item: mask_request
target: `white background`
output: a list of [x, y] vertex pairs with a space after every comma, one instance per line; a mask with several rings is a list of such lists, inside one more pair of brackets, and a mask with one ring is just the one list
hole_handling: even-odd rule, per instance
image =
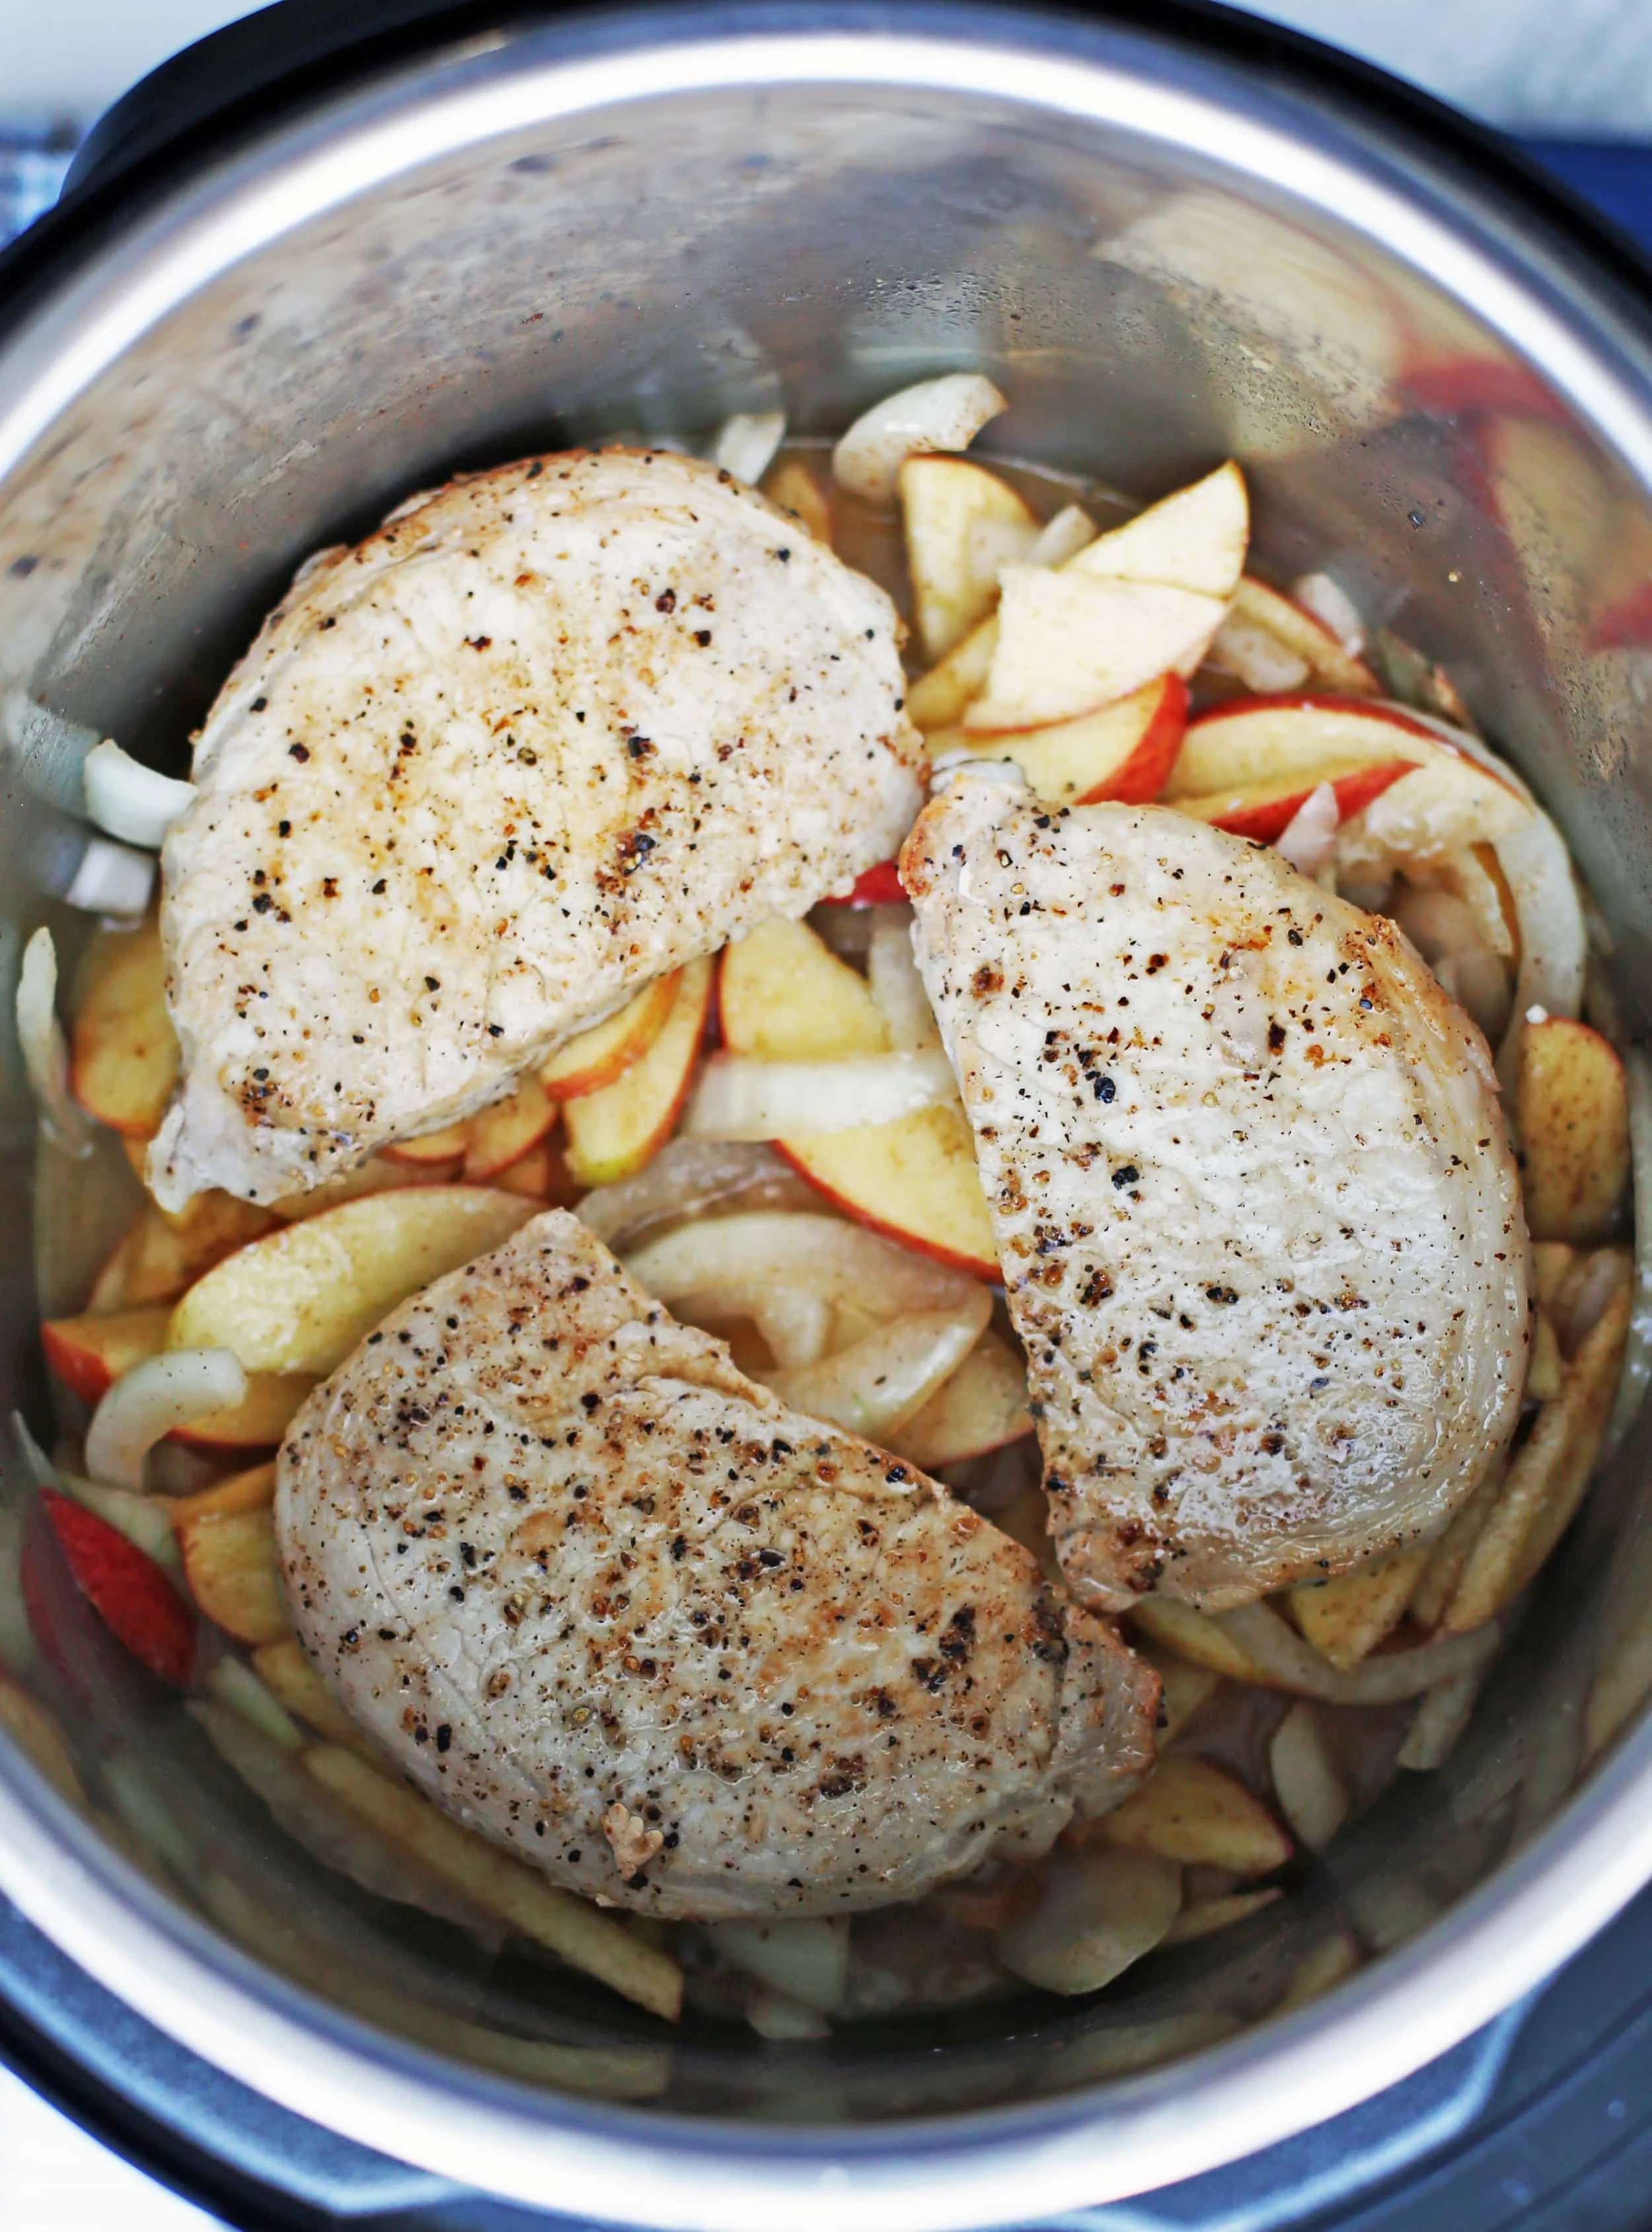
[[[1344, 45], [1501, 125], [1552, 136], [1652, 138], [1652, 0], [1274, 0], [1257, 11]], [[214, 0], [0, 0], [0, 120], [88, 120], [135, 79], [183, 44], [248, 10]], [[208, 2220], [153, 2187], [92, 2143], [0, 2070], [0, 2229], [15, 2232], [204, 2232]]]

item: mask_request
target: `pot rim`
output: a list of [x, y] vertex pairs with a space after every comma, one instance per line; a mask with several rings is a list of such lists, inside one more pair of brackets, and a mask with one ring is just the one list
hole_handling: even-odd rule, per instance
[[[433, 2173], [576, 2215], [704, 2232], [767, 2232], [778, 2204], [797, 2232], [838, 2232], [849, 2211], [868, 2231], [935, 2232], [1016, 2222], [1124, 2196], [1217, 2168], [1338, 2114], [1438, 2057], [1522, 1997], [1580, 1948], [1652, 1878], [1652, 1722], [1638, 1727], [1543, 1833], [1428, 1930], [1315, 2004], [1176, 2063], [1035, 2104], [842, 2131], [724, 2123], [544, 2094], [442, 2061], [368, 2029], [265, 1971], [128, 1868], [19, 1761], [0, 1758], [0, 1888], [48, 1937], [155, 2026], [244, 2084], [318, 2125]], [[901, 11], [900, 29], [878, 29], [858, 7], [767, 11], [615, 17], [607, 27], [504, 33], [432, 55], [209, 159], [132, 214], [97, 191], [62, 217], [68, 273], [54, 283], [37, 260], [9, 269], [19, 308], [0, 346], [0, 476], [154, 321], [223, 269], [284, 231], [405, 171], [527, 126], [658, 96], [802, 81], [952, 94], [1109, 123], [1315, 202], [1465, 301], [1546, 376], [1645, 484], [1652, 485], [1652, 322], [1621, 283], [1636, 267], [1607, 240], [1581, 263], [1565, 198], [1532, 194], [1533, 238], [1428, 150], [1382, 140], [1382, 119], [1312, 108], [1164, 40], [1048, 14], [942, 5]], [[1336, 68], [1339, 90], [1374, 79], [1396, 111], [1429, 120], [1434, 107], [1369, 73]]]

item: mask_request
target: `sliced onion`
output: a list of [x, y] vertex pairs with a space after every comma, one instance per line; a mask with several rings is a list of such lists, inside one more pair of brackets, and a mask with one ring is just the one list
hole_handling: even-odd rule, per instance
[[711, 450], [712, 462], [737, 478], [753, 486], [762, 479], [784, 437], [787, 418], [783, 411], [731, 415], [719, 430]]
[[89, 840], [75, 873], [63, 896], [66, 903], [82, 912], [124, 918], [141, 917], [147, 910], [157, 867], [153, 854], [95, 836]]
[[305, 1742], [302, 1730], [263, 1681], [244, 1661], [227, 1654], [214, 1665], [205, 1680], [205, 1688], [215, 1697], [283, 1750], [292, 1752], [302, 1749]]
[[1586, 931], [1570, 856], [1558, 830], [1547, 815], [1536, 808], [1520, 828], [1496, 840], [1495, 851], [1513, 898], [1519, 925], [1521, 955], [1513, 996], [1513, 1019], [1499, 1051], [1498, 1071], [1506, 1093], [1512, 1093], [1518, 1078], [1520, 1042], [1526, 1017], [1535, 1006], [1549, 1015], [1576, 1017], [1581, 1003], [1587, 956]]
[[820, 1197], [767, 1145], [678, 1139], [672, 1140], [637, 1176], [586, 1193], [577, 1207], [581, 1220], [609, 1247], [622, 1250], [654, 1227], [697, 1217], [708, 1210], [739, 1203], [754, 1209], [816, 1209]]
[[841, 487], [868, 502], [884, 505], [893, 500], [898, 468], [907, 457], [916, 453], [965, 451], [984, 425], [1008, 407], [1005, 397], [990, 380], [977, 373], [952, 373], [921, 382], [884, 398], [856, 418], [833, 451], [833, 473]]
[[868, 956], [868, 978], [874, 1003], [888, 1029], [890, 1046], [898, 1050], [920, 1050], [938, 1047], [940, 1035], [937, 1022], [913, 953], [911, 909], [906, 907], [878, 909]]
[[819, 1294], [800, 1288], [777, 1287], [754, 1315], [757, 1329], [778, 1366], [787, 1367], [813, 1365], [827, 1353], [833, 1336], [834, 1312], [831, 1304]]
[[1387, 910], [1418, 950], [1442, 987], [1494, 1042], [1508, 1020], [1512, 992], [1508, 971], [1485, 939], [1479, 914], [1466, 900], [1439, 884], [1400, 882]]
[[683, 1137], [740, 1142], [764, 1141], [803, 1134], [820, 1134], [890, 1123], [955, 1097], [955, 1084], [945, 1056], [938, 1048], [823, 1061], [770, 1061], [719, 1053], [707, 1060], [679, 1127]]
[[1608, 1455], [1616, 1449], [1640, 1408], [1652, 1378], [1652, 1062], [1644, 1050], [1636, 1047], [1625, 1057], [1632, 1172], [1635, 1262], [1631, 1309], [1621, 1377], [1604, 1443]]
[[972, 1277], [828, 1214], [751, 1210], [685, 1225], [625, 1254], [625, 1268], [667, 1307], [687, 1293], [715, 1299], [724, 1315], [753, 1319], [774, 1289], [784, 1285], [816, 1292], [831, 1303], [874, 1310], [885, 1320], [935, 1310], [972, 1309], [987, 1290]]
[[1337, 1704], [1365, 1705], [1388, 1703], [1420, 1695], [1467, 1667], [1480, 1665], [1493, 1655], [1501, 1638], [1497, 1622], [1409, 1650], [1374, 1654], [1347, 1671], [1337, 1670], [1309, 1645], [1269, 1605], [1259, 1602], [1212, 1616], [1254, 1669], [1255, 1677], [1263, 1683]]
[[42, 926], [34, 932], [24, 949], [16, 998], [16, 1024], [24, 1067], [43, 1125], [57, 1145], [79, 1158], [90, 1152], [93, 1127], [69, 1093], [68, 1046], [55, 1012], [58, 968], [51, 931]]
[[953, 1309], [918, 1313], [894, 1320], [854, 1344], [812, 1365], [757, 1375], [791, 1407], [877, 1442], [895, 1432], [928, 1403], [967, 1357], [991, 1318], [991, 1295], [979, 1287], [974, 1298]]
[[1292, 1834], [1313, 1853], [1324, 1852], [1349, 1816], [1351, 1801], [1310, 1703], [1304, 1700], [1294, 1704], [1285, 1716], [1269, 1745], [1269, 1764], [1275, 1795]]
[[1306, 877], [1318, 878], [1334, 856], [1336, 835], [1340, 819], [1335, 789], [1330, 782], [1320, 782], [1310, 792], [1275, 843], [1278, 853]]
[[849, 1924], [847, 1917], [721, 1923], [709, 1926], [705, 1933], [719, 1956], [792, 2002], [826, 2015], [836, 2012], [842, 2004], [847, 1982], [849, 1952]]
[[88, 818], [109, 835], [135, 846], [158, 850], [171, 826], [185, 812], [196, 795], [192, 783], [167, 777], [130, 756], [114, 740], [105, 740], [88, 756], [83, 770], [85, 804]]
[[226, 1348], [176, 1350], [149, 1357], [126, 1373], [111, 1386], [98, 1405], [86, 1438], [86, 1463], [93, 1479], [101, 1484], [142, 1491], [144, 1460], [150, 1449], [174, 1429], [217, 1410], [232, 1407], [245, 1398], [246, 1372], [232, 1351]]
[[1333, 578], [1320, 571], [1300, 575], [1291, 586], [1288, 594], [1330, 628], [1350, 656], [1357, 658], [1365, 646], [1367, 633], [1363, 618], [1350, 597]]
[[1270, 695], [1301, 689], [1311, 672], [1307, 662], [1261, 624], [1246, 616], [1231, 613], [1217, 631], [1204, 661], [1217, 672], [1231, 676], [1258, 694]]
[[1022, 562], [1051, 568], [1061, 566], [1098, 537], [1098, 524], [1082, 506], [1074, 503], [1056, 513], [1044, 526], [1026, 550]]
[[1484, 1665], [1467, 1667], [1425, 1692], [1397, 1755], [1398, 1767], [1411, 1772], [1431, 1772], [1444, 1765], [1470, 1721], [1485, 1677]]

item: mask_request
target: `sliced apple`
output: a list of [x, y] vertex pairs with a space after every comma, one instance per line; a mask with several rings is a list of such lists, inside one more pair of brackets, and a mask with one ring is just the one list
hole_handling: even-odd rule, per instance
[[93, 941], [83, 969], [71, 1035], [71, 1087], [81, 1106], [99, 1120], [131, 1139], [146, 1139], [157, 1130], [179, 1074], [179, 1053], [165, 1002], [165, 965], [158, 925], [153, 918], [129, 931], [100, 931]]
[[1028, 1410], [1025, 1372], [1022, 1358], [990, 1328], [935, 1394], [888, 1438], [893, 1452], [928, 1470], [990, 1453], [1033, 1432], [1033, 1421]]
[[420, 1167], [433, 1165], [445, 1166], [465, 1158], [470, 1144], [472, 1119], [466, 1119], [417, 1137], [392, 1143], [382, 1150], [383, 1159], [390, 1164]]
[[1363, 660], [1350, 653], [1334, 631], [1313, 612], [1271, 586], [1248, 575], [1240, 580], [1233, 594], [1232, 616], [1263, 630], [1305, 665], [1313, 681], [1324, 690], [1355, 698], [1375, 698], [1380, 693], [1376, 678]]
[[97, 1277], [88, 1305], [93, 1311], [101, 1313], [176, 1298], [200, 1273], [274, 1227], [275, 1213], [215, 1191], [194, 1197], [185, 1210], [169, 1216], [147, 1202]]
[[566, 1158], [569, 1171], [579, 1184], [589, 1187], [615, 1183], [640, 1171], [666, 1142], [686, 1098], [702, 1044], [715, 981], [711, 961], [699, 959], [679, 973], [670, 1014], [654, 1042], [609, 1085], [565, 1103]]
[[902, 509], [907, 559], [919, 639], [927, 658], [936, 660], [953, 648], [997, 604], [1000, 567], [1024, 558], [1037, 535], [1037, 519], [1022, 496], [994, 473], [959, 457], [932, 453], [906, 457], [897, 473], [897, 491]]
[[267, 1509], [273, 1503], [276, 1481], [276, 1465], [273, 1459], [217, 1482], [191, 1495], [173, 1496], [156, 1495], [151, 1500], [163, 1508], [174, 1529], [186, 1522], [213, 1512], [235, 1512]]
[[[159, 1567], [106, 1520], [53, 1489], [39, 1494], [42, 1510], [76, 1585], [119, 1642], [162, 1680], [177, 1688], [188, 1687], [196, 1656], [196, 1624], [189, 1607]], [[55, 1657], [51, 1640], [41, 1635], [42, 1648]], [[42, 1593], [36, 1591], [36, 1602], [44, 1602]]]
[[[96, 1404], [114, 1381], [166, 1346], [167, 1328], [173, 1314], [171, 1305], [163, 1301], [101, 1315], [92, 1314], [47, 1321], [41, 1333], [48, 1364], [63, 1385], [88, 1403]], [[172, 1431], [170, 1440], [201, 1448], [263, 1448], [278, 1444], [295, 1411], [315, 1383], [314, 1377], [254, 1373], [249, 1377], [245, 1397], [232, 1408], [208, 1412]]]
[[977, 734], [966, 729], [934, 731], [928, 739], [933, 755], [962, 748], [984, 757], [1009, 758], [1020, 766], [1037, 796], [1053, 805], [1089, 804], [1108, 800], [1128, 803], [1146, 803], [1158, 798], [1177, 756], [1185, 727], [1188, 691], [1179, 675], [1167, 672], [1115, 704], [1065, 723], [998, 734], [987, 748]]
[[295, 1414], [318, 1381], [318, 1373], [253, 1373], [248, 1375], [246, 1392], [240, 1404], [199, 1416], [172, 1431], [169, 1440], [201, 1450], [256, 1450], [275, 1447], [281, 1442]]
[[1627, 1092], [1623, 1061], [1607, 1040], [1586, 1024], [1569, 1018], [1553, 1017], [1528, 1022], [1521, 1036], [1517, 1105], [1521, 1149], [1522, 1185], [1528, 1226], [1533, 1240], [1593, 1247], [1610, 1236], [1629, 1184], [1629, 1156]]
[[117, 1379], [164, 1347], [171, 1309], [166, 1301], [101, 1314], [88, 1314], [48, 1320], [42, 1326], [42, 1343], [49, 1366], [64, 1386], [88, 1404], [95, 1405]]
[[542, 1205], [572, 1206], [582, 1190], [567, 1168], [566, 1159], [555, 1139], [546, 1138], [516, 1162], [494, 1174], [491, 1182], [496, 1188], [532, 1197]]
[[463, 1174], [466, 1184], [486, 1184], [537, 1147], [555, 1127], [558, 1107], [537, 1076], [523, 1077], [512, 1094], [484, 1108], [470, 1119]]
[[540, 1073], [541, 1080], [552, 1101], [563, 1101], [595, 1093], [611, 1084], [648, 1051], [666, 1027], [676, 1000], [681, 972], [676, 970], [653, 981], [614, 1015], [576, 1036], [553, 1054]]
[[326, 1374], [335, 1369], [390, 1310], [435, 1279], [498, 1246], [534, 1213], [534, 1204], [510, 1192], [479, 1187], [433, 1185], [369, 1194], [252, 1242], [198, 1279], [176, 1306], [168, 1325], [168, 1347], [227, 1346], [253, 1372]]
[[1294, 775], [1272, 783], [1259, 783], [1202, 797], [1177, 798], [1173, 801], [1177, 810], [1257, 842], [1276, 843], [1319, 783], [1329, 783], [1336, 798], [1338, 820], [1346, 820], [1374, 801], [1386, 788], [1414, 771], [1412, 762], [1393, 759], [1386, 763], [1328, 765], [1304, 775]]
[[267, 1509], [210, 1512], [185, 1521], [176, 1529], [186, 1582], [198, 1609], [235, 1640], [255, 1647], [276, 1643], [290, 1635], [292, 1624], [282, 1595], [273, 1513]]
[[1345, 809], [1337, 851], [1338, 865], [1377, 866], [1410, 859], [1432, 860], [1480, 842], [1496, 842], [1529, 822], [1532, 811], [1521, 789], [1487, 757], [1472, 756], [1419, 719], [1396, 708], [1337, 698], [1304, 696], [1232, 701], [1206, 712], [1191, 723], [1165, 788], [1166, 801], [1176, 804], [1299, 779], [1304, 793], [1330, 768], [1410, 762], [1402, 778], [1385, 783], [1358, 814]]
[[1336, 697], [1294, 693], [1272, 697], [1232, 699], [1200, 715], [1188, 724], [1181, 749], [1164, 790], [1167, 801], [1309, 775], [1329, 764], [1388, 763], [1399, 759], [1421, 766], [1449, 749], [1436, 732], [1421, 720], [1395, 708], [1365, 704]]
[[781, 509], [790, 514], [811, 538], [830, 546], [832, 540], [831, 498], [811, 465], [803, 457], [794, 456], [780, 457], [768, 470], [760, 485], [763, 495]]
[[460, 1158], [429, 1163], [395, 1163], [381, 1155], [306, 1193], [284, 1197], [270, 1205], [270, 1215], [278, 1223], [289, 1223], [305, 1220], [367, 1194], [406, 1188], [451, 1184], [459, 1178]]
[[966, 708], [985, 687], [998, 644], [999, 625], [996, 612], [978, 624], [935, 667], [912, 685], [906, 709], [916, 726], [927, 732], [961, 722]]
[[1242, 471], [1231, 461], [1199, 481], [1156, 503], [1119, 528], [1098, 536], [1070, 561], [1066, 570], [1076, 575], [1171, 585], [1224, 600], [1232, 596], [1241, 577], [1249, 540], [1248, 496]]
[[[989, 1212], [979, 1177], [968, 1123], [955, 1105], [929, 1108], [892, 1124], [780, 1139], [776, 1145], [797, 1171], [845, 1213], [907, 1245], [988, 1280], [1000, 1275]], [[726, 948], [719, 973], [719, 1008], [724, 1041], [732, 1052], [770, 1061], [819, 1060], [888, 1050], [888, 1030], [865, 981], [803, 924], [773, 922]]]
[[1162, 674], [1198, 664], [1226, 614], [1224, 600], [1160, 582], [1096, 577], [1076, 571], [1100, 542], [1059, 572], [1018, 564], [1004, 568], [997, 646], [985, 696], [966, 707], [964, 726], [988, 733], [1068, 720], [1130, 695]]

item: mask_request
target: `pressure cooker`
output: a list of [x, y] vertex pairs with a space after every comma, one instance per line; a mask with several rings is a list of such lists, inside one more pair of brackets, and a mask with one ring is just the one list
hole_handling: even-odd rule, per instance
[[[1652, 547], [1652, 294], [1636, 256], [1485, 134], [1367, 69], [1216, 9], [837, 4], [558, 11], [517, 3], [370, 11], [343, 20], [292, 0], [186, 57], [94, 135], [62, 206], [0, 262], [0, 686], [9, 707], [0, 972], [41, 920], [60, 920], [81, 843], [63, 738], [91, 731], [173, 773], [220, 678], [300, 560], [457, 470], [623, 430], [666, 439], [777, 407], [801, 433], [835, 434], [879, 394], [936, 371], [985, 370], [1012, 399], [993, 447], [1146, 496], [1229, 454], [1246, 469], [1262, 557], [1287, 573], [1327, 563], [1366, 612], [1446, 667], [1559, 821], [1599, 903], [1624, 1013], [1640, 1028], [1652, 943], [1652, 732], [1643, 642], [1623, 617], [1625, 555]], [[94, 1643], [52, 1701], [76, 1749], [166, 1802], [75, 1809], [0, 1742], [0, 1862], [8, 2034], [36, 2040], [31, 2068], [129, 2141], [131, 2080], [197, 2105], [247, 2179], [294, 2160], [343, 2213], [392, 2215], [472, 2189], [580, 2220], [676, 2228], [957, 2228], [1055, 2220], [1263, 2160], [1298, 2166], [1297, 2212], [1336, 2197], [1335, 2162], [1379, 2176], [1399, 2099], [1446, 2135], [1484, 2106], [1519, 2057], [1522, 2007], [1652, 1879], [1652, 1729], [1631, 1712], [1606, 1743], [1589, 1741], [1589, 1701], [1652, 1585], [1652, 1447], [1641, 1417], [1597, 1483], [1447, 1767], [1396, 1787], [1315, 1868], [1298, 1897], [1101, 2000], [1012, 2001], [781, 2044], [692, 2016], [673, 2035], [567, 1971], [361, 1898], [279, 1833], [178, 1714]], [[32, 1229], [36, 1126], [14, 1044], [0, 1055], [4, 1409], [43, 1410], [37, 1326], [80, 1275], [74, 1221]], [[1333, 1913], [1371, 1957], [1321, 1997], [1271, 2015], [1271, 1982]], [[1493, 411], [1545, 429], [1493, 488], [1474, 437]], [[168, 1854], [168, 1822], [210, 1827], [216, 1897]]]

